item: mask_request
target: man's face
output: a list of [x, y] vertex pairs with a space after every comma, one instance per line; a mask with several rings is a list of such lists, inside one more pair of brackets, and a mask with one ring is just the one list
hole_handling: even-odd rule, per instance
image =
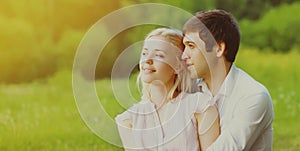
[[188, 32], [187, 34], [186, 32], [183, 42], [185, 46], [185, 49], [182, 55], [182, 59], [186, 62], [189, 72], [191, 72], [192, 78], [204, 78], [210, 75], [210, 73], [207, 61], [209, 55], [206, 50], [205, 42], [204, 41], [200, 39], [198, 32]]

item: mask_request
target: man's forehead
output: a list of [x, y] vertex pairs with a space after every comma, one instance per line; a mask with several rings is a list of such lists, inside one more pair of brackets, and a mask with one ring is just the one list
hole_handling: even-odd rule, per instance
[[199, 33], [197, 32], [188, 32], [184, 34], [183, 42], [194, 42], [198, 40], [200, 40]]

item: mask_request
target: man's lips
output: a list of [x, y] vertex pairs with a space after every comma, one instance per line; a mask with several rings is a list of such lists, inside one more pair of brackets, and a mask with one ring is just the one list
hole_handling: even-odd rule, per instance
[[186, 63], [187, 68], [188, 68], [194, 65], [193, 63]]

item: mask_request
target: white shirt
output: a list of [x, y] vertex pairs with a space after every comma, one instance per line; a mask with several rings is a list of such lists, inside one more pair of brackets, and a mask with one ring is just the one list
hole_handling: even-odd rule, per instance
[[[217, 102], [220, 115], [220, 120], [221, 134], [217, 139], [206, 151], [272, 151], [272, 125], [274, 114], [271, 97], [267, 89], [261, 84], [253, 79], [253, 78], [233, 64], [228, 74], [221, 87], [219, 92], [216, 96], [220, 95], [223, 97]], [[203, 80], [200, 84], [204, 93], [213, 97], [207, 87]]]
[[[173, 100], [167, 103], [165, 107], [167, 109], [164, 115], [169, 119], [164, 122], [160, 121], [154, 104], [149, 101], [143, 100], [132, 107], [126, 111], [116, 117], [116, 121], [118, 125], [119, 133], [123, 142], [124, 148], [132, 148], [144, 150], [145, 149], [149, 150], [176, 151], [199, 151], [199, 145], [197, 127], [197, 123], [195, 118], [194, 113], [201, 113], [205, 111], [209, 106], [214, 104], [210, 102], [209, 97], [202, 93], [197, 92], [192, 94], [181, 93]], [[121, 123], [125, 120], [131, 120], [132, 128], [123, 127]]]

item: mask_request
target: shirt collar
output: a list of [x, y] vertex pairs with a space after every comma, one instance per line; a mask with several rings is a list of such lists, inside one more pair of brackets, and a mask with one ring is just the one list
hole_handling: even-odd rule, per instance
[[[234, 65], [236, 64], [232, 64], [232, 65], [229, 72], [226, 77], [217, 94], [218, 95], [222, 95], [227, 96], [231, 94], [235, 84], [236, 78], [238, 74], [238, 68]], [[209, 93], [212, 97], [212, 94], [208, 88], [207, 84], [206, 83], [202, 78], [196, 80], [198, 84], [197, 84], [199, 92]]]

